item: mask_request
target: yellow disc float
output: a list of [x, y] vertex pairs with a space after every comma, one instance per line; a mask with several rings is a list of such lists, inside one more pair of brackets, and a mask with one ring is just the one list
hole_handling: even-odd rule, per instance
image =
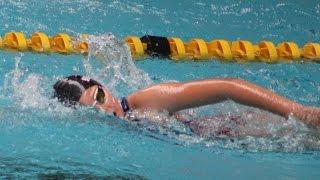
[[74, 45], [74, 49], [75, 51], [80, 53], [83, 54], [87, 53], [88, 51], [89, 46], [87, 42], [78, 42]]
[[302, 52], [302, 56], [305, 58], [312, 59], [320, 59], [320, 44], [318, 43], [307, 43], [303, 48]]
[[265, 62], [274, 62], [278, 57], [277, 50], [273, 43], [269, 41], [260, 41], [255, 47], [255, 54], [258, 59]]
[[179, 60], [187, 58], [186, 57], [186, 52], [185, 47], [183, 42], [180, 38], [176, 38], [172, 37], [173, 38], [168, 38], [169, 43], [170, 45], [171, 55], [171, 59], [175, 60]]
[[224, 40], [213, 40], [207, 44], [208, 48], [208, 52], [210, 57], [214, 57], [222, 59], [232, 59], [232, 55], [230, 46], [228, 41]]
[[50, 43], [51, 45], [51, 49], [56, 52], [61, 53], [63, 53], [68, 54], [73, 52], [73, 48], [71, 43], [71, 39], [69, 35], [67, 34], [62, 33], [58, 34], [52, 38]]
[[244, 60], [254, 60], [255, 58], [254, 48], [251, 42], [247, 41], [242, 41], [236, 41], [232, 42], [231, 49], [234, 58]]
[[280, 58], [287, 59], [295, 59], [300, 58], [300, 52], [299, 48], [297, 44], [293, 42], [282, 42], [284, 43], [280, 43], [277, 48], [278, 54]]
[[73, 47], [74, 51], [78, 52], [82, 54], [84, 54], [88, 53], [89, 46], [87, 42], [89, 37], [89, 35], [87, 34], [84, 34], [80, 35], [79, 39], [72, 44], [74, 44]]
[[9, 49], [23, 51], [28, 49], [27, 42], [24, 34], [20, 32], [10, 32], [5, 34], [3, 42], [4, 46]]
[[145, 53], [144, 49], [147, 49], [145, 48], [144, 48], [143, 44], [140, 39], [139, 37], [133, 36], [129, 36], [125, 38], [125, 42], [127, 43], [130, 48], [132, 56], [137, 59], [139, 58], [143, 58]]
[[49, 52], [51, 47], [50, 44], [50, 42], [48, 36], [46, 34], [39, 32], [37, 32], [33, 34], [31, 38], [30, 45], [29, 45], [33, 51], [38, 52]]
[[209, 54], [208, 53], [208, 49], [205, 41], [201, 39], [192, 39], [190, 42], [185, 45], [186, 49], [186, 52], [188, 56], [192, 59], [196, 60], [203, 59], [207, 59]]
[[1, 37], [0, 38], [0, 48], [3, 48], [3, 41]]

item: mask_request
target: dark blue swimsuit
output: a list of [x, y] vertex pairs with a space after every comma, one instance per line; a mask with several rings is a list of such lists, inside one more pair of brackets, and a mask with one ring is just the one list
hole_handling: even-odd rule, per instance
[[127, 100], [124, 96], [121, 100], [121, 106], [125, 115], [126, 115], [129, 110], [130, 112], [130, 108]]

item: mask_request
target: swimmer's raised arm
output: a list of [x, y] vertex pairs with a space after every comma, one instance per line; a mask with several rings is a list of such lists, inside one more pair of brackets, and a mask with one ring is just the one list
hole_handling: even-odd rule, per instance
[[172, 113], [185, 109], [216, 103], [230, 99], [238, 103], [266, 110], [284, 117], [287, 118], [291, 113], [307, 124], [314, 125], [320, 125], [320, 108], [307, 107], [280, 96], [273, 92], [264, 88], [240, 79], [210, 79], [206, 80], [193, 81], [182, 83], [166, 83], [153, 86], [139, 91], [127, 97], [128, 98], [130, 105], [133, 109], [147, 109], [166, 110]]

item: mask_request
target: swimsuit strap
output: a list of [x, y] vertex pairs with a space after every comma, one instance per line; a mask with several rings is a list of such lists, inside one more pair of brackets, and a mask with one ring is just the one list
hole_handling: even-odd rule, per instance
[[123, 110], [124, 113], [128, 112], [130, 109], [127, 99], [124, 97], [121, 99], [121, 106]]

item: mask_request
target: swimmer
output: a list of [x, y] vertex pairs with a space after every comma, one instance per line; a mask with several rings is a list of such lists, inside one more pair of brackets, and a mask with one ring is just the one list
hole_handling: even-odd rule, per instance
[[78, 105], [93, 106], [97, 108], [120, 118], [127, 118], [131, 110], [152, 111], [167, 111], [171, 115], [176, 115], [178, 120], [187, 125], [192, 124], [179, 117], [178, 112], [187, 109], [216, 103], [228, 100], [232, 100], [237, 103], [265, 110], [283, 117], [287, 118], [291, 115], [297, 118], [307, 125], [314, 127], [320, 126], [320, 108], [305, 106], [280, 96], [273, 92], [264, 88], [244, 80], [232, 78], [212, 79], [199, 80], [180, 83], [163, 83], [151, 86], [133, 93], [119, 100], [113, 96], [107, 88], [98, 82], [90, 78], [78, 75], [73, 75], [57, 81], [54, 85], [55, 95], [59, 101], [69, 106]]

